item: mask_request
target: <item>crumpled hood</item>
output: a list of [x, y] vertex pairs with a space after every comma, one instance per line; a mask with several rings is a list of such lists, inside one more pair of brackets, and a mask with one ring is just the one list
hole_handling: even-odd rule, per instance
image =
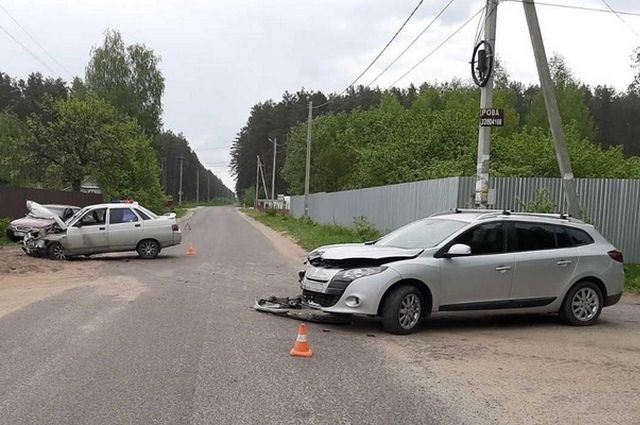
[[311, 265], [318, 267], [331, 268], [347, 268], [377, 266], [391, 262], [414, 258], [424, 251], [421, 249], [407, 249], [392, 247], [358, 244], [342, 244], [340, 245], [331, 245], [318, 248], [309, 254], [308, 261]]
[[15, 227], [28, 228], [44, 228], [52, 224], [55, 221], [52, 219], [39, 218], [27, 217], [22, 218], [11, 221], [11, 225]]
[[62, 230], [66, 230], [67, 227], [63, 220], [56, 214], [52, 212], [45, 207], [34, 201], [27, 201], [26, 205], [29, 211], [35, 216], [41, 218], [55, 221]]
[[359, 244], [346, 244], [329, 246], [319, 249], [322, 251], [321, 258], [329, 260], [339, 260], [357, 258], [375, 259], [394, 258], [414, 258], [424, 250], [420, 249], [406, 249], [393, 247]]

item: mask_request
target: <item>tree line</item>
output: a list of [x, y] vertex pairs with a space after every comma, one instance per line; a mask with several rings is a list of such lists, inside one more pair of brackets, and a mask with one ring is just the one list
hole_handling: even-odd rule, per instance
[[[310, 98], [316, 105], [332, 100], [329, 104], [314, 111], [310, 188], [312, 192], [343, 190], [434, 178], [475, 174], [477, 149], [479, 90], [469, 82], [455, 80], [438, 84], [426, 83], [404, 89], [394, 88], [385, 91], [359, 86], [340, 96], [302, 90], [293, 94], [286, 92], [280, 101], [269, 100], [253, 106], [246, 125], [239, 132], [232, 146], [232, 169], [237, 177], [236, 189], [240, 197], [255, 184], [256, 155], [269, 159], [273, 153], [266, 138], [276, 136], [285, 149], [279, 149], [276, 185], [278, 193], [301, 194], [304, 188], [307, 104]], [[629, 85], [627, 90], [619, 92], [608, 86], [589, 87], [575, 77], [561, 56], [555, 55], [550, 62], [575, 177], [640, 178], [640, 119], [640, 73]], [[494, 106], [505, 110], [505, 127], [493, 129], [491, 171], [494, 176], [538, 176], [553, 177], [559, 174], [540, 87], [512, 80], [505, 69], [498, 64], [495, 77]], [[640, 65], [640, 55], [635, 52], [634, 66]], [[271, 161], [265, 160], [267, 173], [271, 173]]]
[[132, 198], [157, 211], [163, 211], [167, 194], [178, 199], [180, 165], [175, 159], [183, 156], [183, 200], [196, 200], [196, 173], [200, 174], [200, 200], [234, 197], [232, 191], [225, 187], [221, 180], [202, 165], [184, 137], [162, 127], [162, 100], [165, 84], [159, 65], [161, 59], [143, 44], [126, 45], [118, 31], [107, 30], [102, 44], [92, 49], [84, 78], [75, 77], [70, 83], [60, 78], [45, 77], [39, 72], [32, 73], [25, 79], [16, 79], [0, 71], [0, 183], [19, 186], [79, 190], [83, 181], [88, 180], [98, 184], [107, 198]]

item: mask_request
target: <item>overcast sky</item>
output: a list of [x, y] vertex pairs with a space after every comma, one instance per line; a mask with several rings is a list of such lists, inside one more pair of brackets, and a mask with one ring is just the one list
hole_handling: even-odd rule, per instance
[[[106, 28], [119, 29], [127, 43], [144, 43], [162, 57], [161, 67], [166, 80], [163, 120], [166, 128], [185, 135], [202, 161], [233, 190], [234, 182], [225, 165], [229, 160], [228, 149], [211, 149], [230, 145], [239, 129], [245, 124], [252, 104], [272, 98], [277, 100], [285, 90], [294, 91], [302, 87], [326, 92], [340, 91], [358, 75], [383, 46], [417, 4], [418, 0], [102, 0], [0, 0], [0, 4], [48, 50], [71, 74], [83, 76], [91, 47], [100, 43]], [[548, 54], [561, 53], [577, 77], [591, 85], [606, 84], [624, 90], [636, 72], [630, 67], [632, 50], [640, 44], [640, 38], [614, 15], [540, 6], [538, 11]], [[505, 1], [498, 7], [497, 54], [513, 78], [528, 83], [538, 82], [521, 4]], [[469, 79], [469, 61], [477, 24], [475, 19], [442, 49], [400, 82], [400, 86], [427, 81], [447, 81], [454, 77]], [[383, 88], [394, 81], [484, 5], [484, 0], [456, 0], [440, 19], [378, 83]], [[395, 42], [362, 80], [366, 84], [412, 40], [444, 5], [448, 0], [425, 0], [422, 6]], [[0, 33], [0, 70], [22, 79], [34, 71], [52, 74], [4, 33]], [[4, 12], [0, 11], [0, 25], [27, 46], [63, 78], [69, 80], [70, 76], [40, 50]], [[640, 0], [607, 0], [615, 9], [640, 12]], [[603, 8], [603, 0], [545, 0], [549, 2]], [[640, 35], [640, 17], [625, 16], [629, 25]]]

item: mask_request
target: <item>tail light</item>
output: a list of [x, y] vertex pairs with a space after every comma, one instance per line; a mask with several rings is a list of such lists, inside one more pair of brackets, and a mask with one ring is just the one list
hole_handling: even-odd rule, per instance
[[179, 227], [178, 224], [173, 224], [172, 227], [172, 231], [179, 231]]
[[621, 251], [616, 250], [612, 250], [608, 252], [608, 255], [615, 261], [620, 262], [618, 263], [623, 263], [624, 259], [623, 254]]

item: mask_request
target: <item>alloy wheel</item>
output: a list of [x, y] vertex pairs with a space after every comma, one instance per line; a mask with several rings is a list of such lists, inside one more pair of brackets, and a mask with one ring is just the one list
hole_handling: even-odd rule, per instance
[[398, 313], [398, 319], [400, 326], [404, 329], [411, 329], [416, 326], [416, 325], [420, 319], [421, 311], [421, 303], [419, 297], [415, 294], [412, 293], [408, 294], [402, 299]]
[[571, 305], [571, 309], [573, 314], [576, 319], [585, 322], [590, 320], [598, 313], [600, 301], [598, 295], [595, 290], [589, 287], [584, 287], [577, 291], [572, 300]]
[[51, 249], [51, 253], [54, 259], [59, 260], [63, 260], [66, 258], [63, 246], [59, 243], [55, 243]]
[[153, 257], [157, 254], [157, 250], [156, 245], [153, 241], [147, 241], [142, 243], [140, 248], [142, 252], [144, 257]]

